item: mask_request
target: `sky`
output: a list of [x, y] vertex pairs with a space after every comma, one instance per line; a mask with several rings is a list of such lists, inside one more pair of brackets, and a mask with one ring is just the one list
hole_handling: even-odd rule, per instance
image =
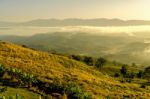
[[149, 7], [150, 1], [150, 0], [0, 0], [0, 21], [24, 21], [38, 19], [46, 19], [55, 18], [59, 19], [70, 18], [80, 18], [84, 19], [103, 18], [110, 18], [108, 19], [117, 18], [127, 20], [131, 20], [135, 19], [140, 20], [150, 20], [150, 15], [149, 10], [150, 12], [150, 5]]

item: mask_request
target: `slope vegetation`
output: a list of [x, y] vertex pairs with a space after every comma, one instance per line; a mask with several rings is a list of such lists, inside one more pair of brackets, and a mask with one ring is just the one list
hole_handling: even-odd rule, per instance
[[88, 66], [83, 63], [73, 60], [70, 58], [58, 55], [51, 54], [44, 52], [37, 51], [23, 46], [17, 45], [10, 43], [1, 41], [0, 44], [0, 62], [8, 68], [15, 68], [20, 69], [25, 72], [31, 73], [37, 76], [42, 81], [46, 83], [54, 83], [55, 78], [61, 82], [67, 82], [71, 81], [75, 83], [81, 87], [84, 91], [92, 95], [92, 98], [96, 99], [109, 97], [112, 98], [118, 98], [133, 97], [146, 98], [150, 97], [150, 90], [148, 89], [142, 89], [138, 84], [134, 84], [122, 83], [119, 82], [113, 78], [103, 74], [92, 67]]

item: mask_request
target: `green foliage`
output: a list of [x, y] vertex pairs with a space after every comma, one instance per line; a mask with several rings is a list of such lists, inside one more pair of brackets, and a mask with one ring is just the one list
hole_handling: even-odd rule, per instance
[[87, 93], [83, 92], [83, 91], [79, 86], [74, 83], [67, 83], [69, 84], [65, 85], [65, 90], [64, 88], [65, 93], [69, 94], [68, 95], [68, 98], [71, 99], [91, 99], [92, 98], [91, 95], [90, 95]]
[[0, 78], [3, 77], [5, 70], [3, 66], [3, 65], [0, 64]]
[[147, 85], [143, 84], [139, 87], [142, 88], [146, 88], [146, 86]]
[[83, 61], [88, 65], [90, 66], [94, 65], [94, 59], [91, 57], [85, 56]]
[[144, 76], [144, 72], [140, 70], [137, 74], [138, 79], [139, 78], [143, 78]]
[[81, 61], [85, 63], [90, 66], [93, 66], [94, 64], [94, 58], [89, 56], [84, 56], [76, 55], [72, 55], [71, 57], [76, 60], [79, 61]]
[[75, 83], [71, 82], [66, 82], [68, 83], [64, 82], [60, 82], [56, 81], [50, 84], [48, 84], [44, 87], [47, 88], [46, 91], [47, 92], [51, 92], [55, 93], [66, 94], [68, 98], [69, 99], [91, 99], [92, 96], [89, 94], [83, 91], [80, 86]]
[[[50, 91], [60, 93], [62, 94], [65, 93], [68, 95], [68, 98], [75, 99], [91, 99], [88, 97], [92, 97], [87, 93], [83, 92], [83, 91], [79, 86], [74, 83], [62, 83], [58, 80], [54, 80], [54, 82], [47, 86], [48, 89], [44, 91]], [[21, 80], [23, 84], [28, 85], [28, 87], [31, 87], [32, 83], [34, 83], [38, 80], [36, 78], [33, 74], [25, 73], [24, 73], [19, 70], [14, 68], [9, 68], [11, 69], [7, 69], [7, 71], [9, 74], [9, 75], [13, 77], [19, 81]], [[7, 98], [10, 99], [10, 98], [13, 99], [23, 99], [23, 97], [18, 95], [19, 94], [16, 94], [16, 98], [14, 98], [11, 96], [2, 96], [5, 97], [7, 99]], [[0, 88], [0, 92], [5, 92], [7, 90], [7, 86], [5, 89], [5, 87], [1, 89]], [[4, 70], [4, 67], [3, 68]]]
[[31, 87], [32, 83], [36, 82], [36, 77], [32, 74], [27, 73], [29, 74], [25, 73], [24, 73], [21, 75], [21, 79], [25, 85], [28, 85], [28, 87]]
[[4, 72], [6, 72], [6, 70], [10, 76], [11, 76], [11, 80], [16, 79], [18, 82], [18, 84], [23, 84], [29, 86], [27, 87], [31, 87], [33, 82], [34, 84], [36, 82], [36, 78], [33, 74], [27, 73], [25, 73], [18, 69], [14, 68], [7, 69], [7, 70], [3, 67], [0, 67], [0, 70]]
[[127, 66], [125, 65], [123, 65], [120, 71], [123, 76], [125, 77], [128, 71], [127, 70]]
[[115, 77], [120, 77], [120, 74], [119, 73], [115, 73], [114, 76]]
[[150, 81], [150, 67], [149, 65], [146, 69], [145, 67], [144, 76], [148, 81], [149, 83]]
[[77, 55], [73, 55], [71, 56], [73, 60], [74, 59], [78, 61], [83, 61], [83, 56]]
[[97, 59], [95, 65], [97, 68], [102, 68], [107, 61], [107, 60], [101, 57]]
[[4, 88], [0, 88], [0, 93], [6, 92], [7, 91], [7, 87], [2, 87]]
[[21, 75], [21, 71], [19, 69], [13, 68], [11, 68], [7, 71], [11, 77], [12, 81], [14, 79], [12, 78], [20, 79]]
[[17, 94], [13, 96], [0, 96], [0, 99], [26, 99], [24, 97], [18, 94]]
[[129, 68], [126, 67], [128, 66], [124, 64], [124, 66], [123, 64], [120, 70], [120, 72], [123, 76], [121, 82], [126, 82], [131, 83], [136, 76], [137, 74], [132, 71], [129, 72]]

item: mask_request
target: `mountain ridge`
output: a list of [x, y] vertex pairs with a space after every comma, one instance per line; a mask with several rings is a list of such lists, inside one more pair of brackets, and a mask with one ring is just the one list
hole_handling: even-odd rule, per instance
[[145, 25], [150, 25], [150, 21], [146, 20], [123, 20], [115, 18], [113, 19], [102, 18], [90, 19], [83, 19], [73, 18], [70, 18], [66, 19], [39, 19], [23, 22], [10, 22], [0, 21], [0, 26], [130, 26], [134, 25], [132, 26]]

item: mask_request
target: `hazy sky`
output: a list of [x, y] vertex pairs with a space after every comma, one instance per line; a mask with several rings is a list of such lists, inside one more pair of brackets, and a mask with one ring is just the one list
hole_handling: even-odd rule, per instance
[[67, 18], [113, 18], [130, 19], [137, 19], [150, 20], [150, 0], [0, 0], [0, 20], [3, 21], [3, 20], [8, 21], [23, 21], [35, 19], [39, 19], [58, 18], [60, 19]]

